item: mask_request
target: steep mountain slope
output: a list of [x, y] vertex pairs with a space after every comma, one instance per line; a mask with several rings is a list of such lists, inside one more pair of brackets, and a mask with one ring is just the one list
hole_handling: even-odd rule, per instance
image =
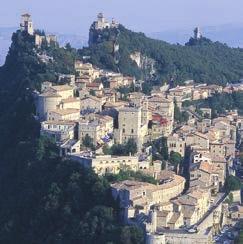
[[14, 243], [57, 244], [116, 243], [121, 244], [126, 243], [143, 244], [143, 231], [134, 226], [123, 226], [118, 222], [117, 213], [118, 206], [112, 199], [109, 182], [104, 178], [99, 177], [91, 170], [83, 168], [78, 162], [60, 158], [54, 142], [45, 137], [40, 136], [40, 124], [35, 118], [35, 108], [33, 98], [33, 91], [40, 88], [41, 83], [46, 80], [55, 80], [55, 74], [60, 72], [69, 73], [73, 67], [76, 51], [70, 48], [60, 48], [56, 45], [49, 47], [43, 47], [42, 51], [53, 57], [53, 63], [42, 63], [35, 46], [33, 37], [24, 32], [17, 31], [13, 34], [11, 46], [4, 65], [0, 70], [0, 129], [1, 133], [0, 142], [0, 193], [0, 243], [10, 244]]
[[185, 46], [181, 45], [173, 45], [159, 40], [155, 40], [147, 37], [142, 33], [138, 33], [131, 31], [121, 25], [117, 28], [95, 30], [91, 25], [89, 47], [81, 49], [78, 54], [82, 55], [89, 56], [92, 63], [101, 67], [123, 72], [123, 73], [137, 76], [135, 77], [155, 82], [173, 79], [178, 83], [188, 79], [193, 79], [200, 82], [223, 84], [229, 82], [238, 80], [243, 77], [243, 49], [237, 48], [231, 48], [224, 44], [217, 42], [213, 42], [209, 39], [203, 38], [199, 40], [195, 40], [191, 39]]

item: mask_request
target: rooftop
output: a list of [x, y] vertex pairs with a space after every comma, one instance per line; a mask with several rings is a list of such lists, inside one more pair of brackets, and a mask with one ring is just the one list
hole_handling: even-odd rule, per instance
[[68, 108], [70, 109], [57, 109], [49, 111], [49, 112], [54, 113], [61, 115], [66, 115], [76, 113], [80, 113], [80, 110], [78, 109], [74, 109]]
[[75, 97], [69, 97], [71, 98], [63, 99], [62, 101], [63, 103], [67, 103], [80, 102], [80, 99]]
[[61, 120], [57, 121], [46, 121], [42, 122], [42, 124], [53, 125], [66, 125], [73, 126], [77, 123], [74, 121], [68, 121]]
[[153, 188], [157, 186], [154, 185], [149, 183], [136, 181], [129, 180], [125, 180], [125, 181], [115, 183], [111, 185], [112, 187], [117, 189], [120, 190], [132, 190], [144, 187], [148, 187]]
[[67, 85], [56, 85], [58, 86], [53, 86], [49, 88], [52, 89], [56, 91], [62, 91], [73, 90], [73, 88], [71, 86]]
[[41, 97], [62, 97], [59, 95], [54, 92], [48, 91], [45, 92], [40, 94]]

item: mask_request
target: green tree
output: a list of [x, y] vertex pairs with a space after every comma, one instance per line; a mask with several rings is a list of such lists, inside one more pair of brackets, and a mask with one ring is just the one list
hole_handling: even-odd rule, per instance
[[106, 174], [105, 178], [110, 182], [113, 183], [118, 181], [131, 180], [135, 180], [143, 182], [147, 182], [152, 184], [156, 184], [159, 182], [153, 178], [155, 177], [153, 177], [149, 175], [145, 174], [141, 171], [134, 172], [134, 171], [127, 169], [121, 169], [119, 173], [115, 175], [113, 174]]
[[233, 194], [231, 193], [229, 193], [228, 198], [224, 201], [230, 205], [232, 204], [234, 199], [233, 198]]
[[89, 148], [94, 149], [95, 147], [93, 143], [93, 141], [91, 137], [90, 137], [87, 133], [83, 139], [83, 145]]
[[143, 234], [141, 230], [135, 226], [127, 226], [122, 228], [120, 236], [120, 243], [127, 244], [140, 244], [144, 243], [144, 239]]
[[187, 112], [186, 111], [182, 111], [182, 113], [180, 109], [178, 106], [176, 101], [174, 101], [174, 117], [175, 121], [179, 122], [180, 123], [187, 122], [189, 118], [189, 116]]
[[154, 157], [153, 160], [158, 160], [156, 159], [162, 160], [166, 160], [164, 161], [168, 160], [169, 156], [168, 153], [167, 138], [165, 137], [161, 137], [163, 138], [160, 138], [152, 142], [153, 153]]
[[183, 161], [183, 159], [179, 153], [171, 151], [169, 159], [169, 162], [173, 165], [175, 170], [179, 169], [178, 168], [179, 165], [180, 167]]
[[127, 156], [131, 154], [132, 155], [136, 154], [137, 152], [137, 145], [134, 139], [130, 138], [125, 144], [115, 144], [113, 145], [109, 148], [106, 147], [105, 149], [105, 153], [113, 155], [118, 155], [116, 156], [123, 155], [127, 155]]
[[241, 183], [239, 179], [237, 177], [230, 175], [230, 176], [226, 178], [225, 185], [226, 191], [228, 192], [241, 189]]
[[137, 153], [137, 145], [134, 139], [130, 138], [130, 140], [129, 138], [126, 144], [125, 142], [125, 150], [126, 154], [132, 153], [130, 154], [133, 155], [136, 153]]

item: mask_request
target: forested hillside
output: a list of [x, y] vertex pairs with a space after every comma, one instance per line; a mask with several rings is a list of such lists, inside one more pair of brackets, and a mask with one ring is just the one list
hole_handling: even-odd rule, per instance
[[98, 177], [93, 171], [82, 168], [80, 164], [60, 158], [54, 143], [46, 138], [39, 136], [40, 124], [34, 119], [35, 109], [33, 98], [33, 89], [39, 89], [41, 82], [47, 79], [55, 80], [56, 72], [68, 72], [72, 69], [75, 56], [75, 50], [68, 48], [51, 47], [46, 50], [48, 54], [52, 53], [54, 60], [51, 64], [45, 64], [39, 61], [32, 37], [19, 31], [13, 35], [11, 47], [4, 66], [0, 68], [0, 156], [0, 243], [9, 244], [22, 243], [41, 244], [46, 243], [57, 244], [81, 243], [85, 244], [94, 243], [143, 243], [143, 235], [140, 229], [135, 227], [123, 226], [119, 223], [117, 215], [118, 205], [112, 201], [109, 184], [106, 179]]
[[[91, 35], [90, 46], [79, 51], [79, 55], [91, 56], [91, 62], [97, 66], [123, 72], [124, 74], [134, 75], [138, 78], [148, 78], [147, 81], [167, 81], [173, 78], [177, 84], [188, 79], [193, 79], [198, 82], [202, 82], [222, 84], [230, 82], [236, 81], [243, 77], [243, 49], [237, 48], [231, 48], [224, 44], [217, 42], [213, 42], [206, 38], [198, 40], [191, 39], [186, 45], [174, 45], [161, 41], [152, 39], [147, 37], [142, 33], [138, 33], [131, 31], [120, 25], [118, 29], [93, 30], [91, 26]], [[139, 68], [135, 62], [131, 60], [130, 55], [135, 52], [140, 52], [142, 57], [146, 57], [155, 61], [155, 65], [156, 73], [150, 77], [146, 76], [147, 70]], [[117, 64], [114, 59], [114, 43], [119, 44], [119, 63]]]

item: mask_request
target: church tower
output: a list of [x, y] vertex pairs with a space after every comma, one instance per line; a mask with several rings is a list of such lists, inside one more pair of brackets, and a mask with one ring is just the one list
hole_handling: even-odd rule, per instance
[[33, 23], [31, 18], [31, 14], [30, 16], [27, 12], [25, 15], [24, 13], [21, 17], [21, 21], [20, 26], [21, 31], [26, 31], [28, 34], [33, 35], [34, 33]]
[[202, 35], [199, 27], [196, 27], [194, 30], [194, 39], [197, 40], [201, 39], [202, 37]]

